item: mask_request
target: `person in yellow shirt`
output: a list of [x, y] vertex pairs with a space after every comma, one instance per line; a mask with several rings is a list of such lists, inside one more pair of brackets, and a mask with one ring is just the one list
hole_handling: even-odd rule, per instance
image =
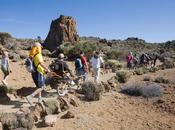
[[29, 57], [33, 60], [34, 66], [35, 71], [33, 72], [32, 73], [32, 78], [34, 82], [38, 89], [32, 93], [33, 94], [27, 96], [26, 98], [30, 105], [33, 105], [32, 100], [33, 97], [37, 95], [39, 96], [38, 98], [38, 102], [41, 102], [42, 100], [41, 93], [45, 86], [45, 81], [44, 74], [50, 72], [50, 71], [44, 64], [43, 58], [42, 55], [42, 47], [40, 43], [38, 42], [36, 42], [33, 46], [29, 54]]

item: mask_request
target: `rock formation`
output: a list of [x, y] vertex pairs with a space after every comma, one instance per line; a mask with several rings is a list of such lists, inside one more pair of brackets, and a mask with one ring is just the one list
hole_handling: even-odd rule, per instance
[[57, 19], [52, 21], [48, 35], [45, 40], [45, 47], [51, 51], [55, 50], [58, 46], [64, 42], [74, 42], [79, 40], [79, 37], [76, 30], [76, 22], [72, 17], [68, 16], [59, 15], [61, 16]]

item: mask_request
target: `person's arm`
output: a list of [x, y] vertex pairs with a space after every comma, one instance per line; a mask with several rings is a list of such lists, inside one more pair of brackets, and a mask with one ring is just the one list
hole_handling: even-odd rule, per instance
[[43, 67], [46, 73], [49, 73], [50, 71], [44, 64], [43, 62], [38, 63], [42, 66], [40, 67]]
[[104, 70], [105, 68], [105, 66], [104, 61], [102, 57], [100, 57], [100, 61], [103, 67]]
[[88, 73], [89, 67], [87, 63], [87, 60], [85, 63], [85, 69]]

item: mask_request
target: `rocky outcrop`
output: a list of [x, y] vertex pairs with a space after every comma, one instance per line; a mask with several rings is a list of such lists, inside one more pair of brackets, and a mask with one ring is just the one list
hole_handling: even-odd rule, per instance
[[45, 47], [51, 51], [55, 50], [58, 46], [64, 42], [74, 42], [79, 40], [79, 37], [76, 30], [76, 22], [72, 17], [68, 16], [59, 15], [61, 16], [57, 19], [52, 21], [48, 35], [45, 40]]

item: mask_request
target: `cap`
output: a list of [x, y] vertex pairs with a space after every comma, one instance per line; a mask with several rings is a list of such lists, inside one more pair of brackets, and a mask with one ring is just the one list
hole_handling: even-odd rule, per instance
[[60, 53], [58, 57], [59, 59], [63, 59], [64, 58], [64, 54], [62, 53]]

